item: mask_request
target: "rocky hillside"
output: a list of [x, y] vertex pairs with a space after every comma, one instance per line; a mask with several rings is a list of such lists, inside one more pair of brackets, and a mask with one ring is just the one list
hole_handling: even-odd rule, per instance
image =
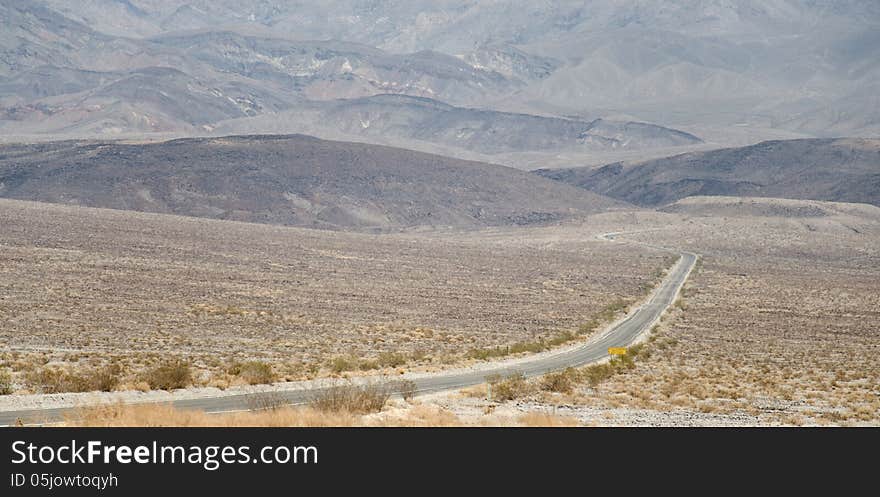
[[[211, 24], [207, 29], [167, 29], [182, 19], [174, 15], [150, 36], [130, 36], [95, 20], [123, 5], [117, 2], [81, 3], [82, 10], [70, 10], [66, 5], [37, 1], [0, 0], [0, 139], [7, 141], [28, 140], [35, 135], [57, 138], [136, 137], [152, 134], [162, 137], [227, 135], [234, 134], [302, 133], [333, 139], [353, 139], [471, 158], [501, 153], [579, 151], [626, 152], [700, 144], [695, 136], [676, 130], [626, 118], [562, 118], [550, 113], [538, 114], [502, 112], [494, 106], [559, 69], [559, 60], [527, 53], [507, 44], [486, 46], [465, 57], [428, 49], [395, 53], [362, 43], [329, 39], [295, 39], [273, 30], [244, 25]], [[114, 20], [122, 23], [127, 16], [150, 16], [130, 1]], [[203, 4], [194, 11], [207, 15], [216, 11]], [[90, 10], [100, 4], [100, 12]], [[182, 5], [178, 13], [189, 11]]]
[[615, 208], [620, 202], [508, 167], [459, 160], [383, 146], [327, 141], [300, 135], [283, 136], [234, 136], [221, 138], [183, 139], [157, 143], [81, 142], [74, 141], [0, 146], [0, 197], [17, 199], [224, 219], [325, 228], [390, 229], [413, 226], [467, 227], [545, 223]]
[[[489, 86], [480, 101], [455, 100], [456, 105], [490, 105], [499, 110], [595, 117], [600, 108], [605, 118], [622, 112], [634, 119], [699, 132], [713, 125], [724, 128], [715, 134], [721, 141], [731, 134], [752, 130], [772, 139], [771, 130], [802, 133], [812, 136], [876, 136], [880, 131], [880, 111], [875, 103], [880, 75], [880, 4], [875, 0], [595, 0], [556, 0], [540, 2], [525, 0], [364, 1], [360, 0], [299, 1], [289, 0], [64, 0], [14, 1], [19, 4], [47, 4], [64, 15], [109, 35], [145, 39], [189, 31], [223, 29], [298, 40], [339, 40], [374, 47], [390, 54], [438, 53], [461, 59], [467, 66], [457, 73], [473, 74], [470, 68], [503, 76], [505, 84]], [[278, 56], [260, 62], [276, 72], [287, 64]], [[429, 70], [424, 80], [433, 91], [444, 91], [445, 85], [436, 88]], [[456, 66], [434, 58], [442, 71]], [[446, 100], [440, 93], [413, 93]], [[359, 59], [350, 60], [357, 80]], [[459, 86], [464, 96], [475, 87]], [[412, 79], [393, 79], [403, 86]]]
[[875, 220], [880, 220], [880, 207], [868, 204], [770, 198], [758, 197], [695, 196], [682, 199], [659, 209], [664, 212], [707, 217], [774, 217], [790, 219], [801, 219], [846, 216]]
[[216, 129], [226, 134], [252, 132], [256, 130], [278, 133], [305, 133], [319, 135], [333, 131], [361, 139], [407, 144], [407, 148], [432, 144], [486, 154], [512, 152], [566, 150], [583, 151], [635, 150], [700, 144], [701, 140], [694, 135], [648, 123], [596, 119], [591, 121], [540, 116], [452, 106], [432, 99], [399, 95], [378, 95], [357, 99], [307, 103], [286, 112], [254, 118], [238, 119], [218, 124]]
[[631, 203], [646, 206], [661, 206], [689, 196], [704, 195], [768, 197], [866, 203], [880, 206], [880, 140], [862, 139], [808, 139], [764, 142], [753, 146], [690, 153], [634, 164], [614, 163], [595, 169], [584, 168], [539, 170], [537, 174]]

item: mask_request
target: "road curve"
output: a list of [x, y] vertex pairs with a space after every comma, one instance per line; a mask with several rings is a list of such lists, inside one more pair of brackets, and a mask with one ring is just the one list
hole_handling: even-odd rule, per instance
[[[487, 376], [521, 373], [527, 377], [533, 377], [569, 367], [579, 367], [608, 358], [608, 347], [628, 347], [650, 330], [666, 309], [674, 303], [683, 285], [694, 266], [698, 256], [689, 252], [682, 252], [677, 262], [647, 300], [643, 304], [629, 312], [627, 316], [580, 345], [530, 358], [501, 361], [490, 367], [482, 367], [477, 370], [455, 370], [435, 375], [412, 378], [418, 395], [456, 389], [483, 383]], [[170, 403], [177, 409], [197, 409], [212, 413], [248, 410], [253, 403], [253, 394], [234, 394], [220, 396], [177, 400]], [[39, 409], [0, 412], [0, 426], [10, 426], [20, 419], [27, 423], [42, 423], [61, 420], [66, 413], [74, 408]], [[330, 387], [306, 389], [292, 381], [291, 389], [273, 393], [273, 403], [282, 400], [290, 405], [301, 405], [307, 403], [324, 388]], [[607, 233], [598, 237], [612, 242], [615, 237], [625, 233]], [[375, 379], [376, 383], [400, 381], [400, 377], [392, 379], [384, 377]], [[668, 249], [652, 246], [663, 251]]]

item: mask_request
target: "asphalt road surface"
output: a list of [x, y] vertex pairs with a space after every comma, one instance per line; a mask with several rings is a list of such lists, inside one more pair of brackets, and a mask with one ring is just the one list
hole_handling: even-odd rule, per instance
[[[697, 255], [689, 252], [680, 253], [679, 260], [645, 303], [630, 312], [626, 318], [595, 336], [579, 347], [565, 349], [557, 353], [545, 354], [527, 360], [499, 361], [496, 366], [471, 371], [463, 370], [413, 379], [417, 395], [456, 389], [484, 383], [488, 376], [497, 375], [505, 376], [520, 373], [527, 377], [533, 377], [570, 367], [579, 367], [600, 361], [609, 357], [608, 348], [629, 346], [650, 329], [657, 322], [664, 311], [674, 303], [682, 286], [696, 263]], [[254, 394], [235, 394], [173, 401], [172, 405], [179, 409], [197, 409], [213, 413], [248, 410], [254, 405]], [[26, 423], [43, 423], [61, 420], [70, 407], [0, 412], [0, 426], [13, 425], [19, 419]], [[288, 390], [273, 393], [272, 402], [293, 405], [306, 404], [323, 389], [329, 387], [305, 389], [293, 382]], [[391, 385], [400, 381], [399, 377], [394, 379], [386, 378], [377, 378], [374, 383]], [[609, 233], [599, 237], [611, 241], [621, 233]]]

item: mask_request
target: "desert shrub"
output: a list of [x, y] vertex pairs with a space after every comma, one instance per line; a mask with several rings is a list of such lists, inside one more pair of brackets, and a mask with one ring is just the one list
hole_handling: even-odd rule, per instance
[[87, 392], [97, 390], [97, 388], [93, 388], [93, 384], [92, 379], [88, 373], [74, 372], [61, 372], [58, 377], [58, 386], [56, 390], [58, 392]]
[[494, 385], [502, 381], [503, 377], [499, 374], [490, 374], [492, 375], [487, 375], [485, 378], [486, 382], [490, 385]]
[[632, 358], [632, 360], [648, 360], [651, 356], [651, 352], [649, 348], [643, 344], [638, 344], [628, 348], [628, 356]]
[[499, 381], [491, 382], [492, 388], [492, 400], [502, 401], [511, 400], [524, 397], [534, 392], [534, 385], [527, 380], [522, 373], [514, 373]]
[[108, 392], [114, 390], [120, 382], [121, 368], [118, 364], [112, 364], [94, 369], [83, 369], [75, 371], [69, 371], [64, 369], [46, 366], [26, 372], [24, 378], [26, 384], [32, 389], [47, 394], [69, 392], [82, 392], [101, 391]]
[[335, 373], [340, 373], [348, 371], [353, 371], [358, 369], [358, 359], [348, 356], [338, 356], [333, 358], [330, 362], [330, 369]]
[[495, 357], [499, 357], [506, 354], [499, 348], [475, 348], [468, 351], [467, 356], [469, 358], [480, 360], [486, 360]]
[[43, 367], [26, 372], [24, 379], [26, 385], [32, 389], [46, 394], [57, 393], [67, 391], [65, 386], [64, 377], [66, 373], [59, 369], [48, 367]]
[[598, 319], [595, 318], [581, 325], [578, 329], [578, 335], [588, 335], [593, 333], [599, 328], [601, 324]]
[[542, 338], [533, 342], [521, 342], [515, 343], [508, 348], [507, 353], [511, 354], [526, 353], [534, 353], [543, 351], [549, 348]]
[[377, 369], [380, 367], [378, 361], [374, 360], [365, 360], [360, 362], [358, 367], [362, 371], [368, 371]]
[[565, 331], [558, 334], [550, 339], [546, 343], [547, 348], [550, 348], [562, 345], [574, 340], [579, 336], [577, 334], [570, 331]]
[[0, 395], [8, 395], [13, 392], [12, 379], [11, 373], [6, 370], [0, 370]]
[[626, 310], [630, 303], [628, 300], [618, 299], [609, 304], [598, 313], [589, 321], [585, 323], [578, 328], [578, 335], [588, 335], [600, 329], [602, 325], [609, 323], [620, 313]]
[[165, 390], [171, 390], [181, 388], [185, 388], [191, 384], [192, 380], [192, 371], [189, 362], [178, 360], [172, 361], [149, 370], [144, 374], [144, 379], [152, 389]]
[[385, 367], [397, 367], [402, 365], [406, 363], [407, 361], [406, 357], [403, 354], [394, 352], [384, 352], [379, 355], [378, 362], [380, 366]]
[[626, 310], [630, 303], [629, 301], [622, 299], [617, 299], [606, 306], [603, 310], [599, 312], [596, 318], [599, 322], [610, 322], [620, 313]]
[[242, 363], [237, 363], [231, 368], [229, 372], [241, 378], [250, 385], [265, 384], [271, 383], [275, 381], [276, 377], [270, 364], [260, 361], [249, 361]]
[[616, 372], [613, 364], [609, 362], [609, 363], [598, 364], [589, 366], [583, 369], [581, 375], [584, 380], [592, 387], [596, 387], [602, 382], [612, 377]]
[[278, 392], [260, 392], [246, 396], [246, 402], [249, 410], [254, 411], [262, 411], [275, 410], [287, 406], [290, 402], [282, 395]]
[[398, 390], [402, 398], [406, 401], [411, 400], [415, 395], [417, 391], [417, 386], [415, 382], [411, 380], [401, 380], [398, 385]]
[[542, 390], [546, 391], [562, 393], [570, 393], [573, 389], [573, 384], [577, 381], [578, 375], [577, 371], [573, 368], [566, 368], [565, 370], [548, 374], [541, 379], [540, 386]]
[[637, 356], [633, 354], [629, 349], [627, 355], [619, 356], [612, 358], [611, 363], [613, 367], [617, 370], [626, 369], [631, 369], [635, 368], [635, 360]]
[[109, 392], [115, 389], [120, 382], [120, 378], [122, 369], [118, 364], [111, 364], [101, 368], [97, 369], [92, 372], [90, 377], [87, 382], [89, 385], [89, 391], [95, 391]]
[[605, 363], [592, 365], [582, 369], [579, 374], [580, 379], [587, 382], [591, 387], [595, 387], [604, 381], [612, 377], [619, 372], [625, 369], [632, 369], [636, 367], [635, 358], [644, 357], [650, 353], [645, 349], [638, 347], [633, 353], [633, 348], [629, 348], [627, 355], [613, 357], [611, 360]]
[[316, 390], [310, 400], [309, 405], [318, 410], [326, 412], [343, 412], [360, 414], [381, 411], [390, 397], [390, 389], [382, 385], [362, 385], [346, 384], [333, 386]]
[[30, 371], [25, 375], [25, 381], [28, 386], [45, 394], [50, 394], [68, 392], [85, 392], [97, 390], [99, 389], [91, 375], [66, 371], [59, 368], [47, 367], [43, 367], [38, 369]]
[[510, 345], [504, 346], [471, 349], [467, 354], [467, 357], [480, 360], [484, 360], [502, 357], [513, 354], [542, 352], [553, 346], [562, 344], [572, 339], [575, 335], [570, 332], [564, 332], [548, 340], [540, 339], [530, 342], [517, 342]]

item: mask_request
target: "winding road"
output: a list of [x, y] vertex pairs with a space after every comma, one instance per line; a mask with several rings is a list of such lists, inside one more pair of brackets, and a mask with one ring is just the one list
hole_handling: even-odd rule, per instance
[[[629, 346], [646, 334], [660, 318], [664, 311], [675, 302], [683, 285], [697, 261], [698, 255], [688, 252], [681, 252], [679, 259], [649, 297], [638, 307], [633, 309], [622, 319], [614, 323], [582, 344], [530, 357], [501, 361], [471, 369], [459, 369], [431, 375], [415, 376], [409, 378], [414, 382], [417, 395], [457, 389], [483, 383], [487, 376], [521, 373], [526, 377], [533, 377], [570, 367], [579, 367], [600, 361], [608, 357], [608, 348]], [[249, 393], [176, 400], [170, 404], [179, 409], [197, 409], [212, 413], [229, 412], [247, 410], [254, 402], [254, 394]], [[0, 426], [10, 426], [20, 419], [27, 423], [51, 422], [62, 419], [65, 413], [74, 408], [61, 408], [8, 411], [0, 411]], [[273, 392], [272, 403], [282, 402], [291, 405], [301, 405], [307, 403], [322, 390], [331, 387], [305, 388], [303, 383], [292, 382], [289, 389]], [[392, 378], [385, 377], [372, 379], [377, 383], [397, 382], [408, 376]], [[601, 240], [614, 241], [616, 237], [626, 233], [608, 233], [598, 236]], [[671, 251], [663, 247], [649, 246], [656, 249]]]

